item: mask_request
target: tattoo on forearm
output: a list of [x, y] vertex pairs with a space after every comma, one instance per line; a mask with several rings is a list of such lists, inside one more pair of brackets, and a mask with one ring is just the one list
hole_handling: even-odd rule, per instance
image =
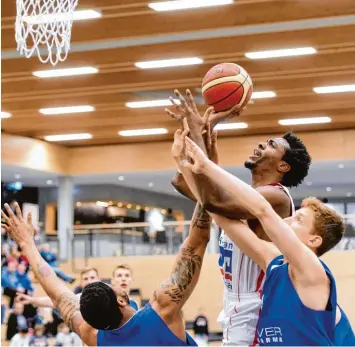
[[45, 278], [49, 277], [52, 273], [52, 270], [50, 266], [45, 262], [40, 262], [38, 265], [38, 272], [40, 276], [40, 277]]
[[72, 331], [78, 331], [78, 329], [83, 320], [83, 319], [80, 313], [80, 307], [78, 298], [72, 293], [63, 293], [59, 298], [56, 303], [56, 307], [61, 314], [63, 319]]
[[192, 227], [197, 227], [201, 229], [210, 229], [211, 223], [211, 218], [207, 212], [199, 205], [198, 207], [198, 211], [194, 214], [192, 223]]
[[164, 291], [164, 293], [170, 296], [171, 300], [177, 304], [179, 304], [184, 297], [188, 288], [191, 283], [193, 279], [194, 274], [201, 269], [202, 265], [202, 257], [196, 254], [196, 248], [189, 246], [181, 249], [181, 257], [178, 261], [176, 267], [171, 276], [170, 279], [162, 284], [161, 287]]

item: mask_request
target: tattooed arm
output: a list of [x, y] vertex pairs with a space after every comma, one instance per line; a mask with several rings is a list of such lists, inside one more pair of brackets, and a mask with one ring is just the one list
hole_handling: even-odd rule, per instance
[[185, 240], [181, 247], [169, 279], [163, 282], [154, 293], [150, 301], [153, 308], [163, 319], [177, 336], [183, 339], [185, 338], [185, 333], [183, 321], [181, 315], [181, 309], [192, 293], [198, 281], [202, 265], [203, 258], [206, 250], [210, 235], [211, 219], [207, 212], [197, 203], [191, 223], [189, 235]]
[[78, 334], [86, 345], [96, 346], [97, 342], [96, 338], [97, 330], [93, 328], [84, 321], [80, 312], [79, 303], [79, 299], [56, 275], [48, 263], [42, 258], [37, 249], [33, 241], [21, 247], [28, 259], [32, 270], [36, 278], [53, 303], [60, 313], [63, 319], [70, 329]]

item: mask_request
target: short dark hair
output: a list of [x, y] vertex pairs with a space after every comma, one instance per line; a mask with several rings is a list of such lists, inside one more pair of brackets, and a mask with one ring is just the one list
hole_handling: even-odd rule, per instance
[[297, 137], [291, 133], [286, 133], [283, 137], [288, 143], [290, 147], [289, 149], [286, 149], [285, 153], [282, 159], [285, 162], [290, 165], [290, 170], [285, 173], [280, 183], [287, 187], [296, 187], [303, 182], [304, 178], [307, 176], [311, 162], [311, 158], [304, 143]]
[[122, 320], [123, 316], [118, 306], [117, 297], [112, 288], [108, 285], [102, 282], [96, 282], [87, 285], [83, 290], [80, 300], [80, 311], [85, 321], [94, 328], [100, 330], [113, 330], [118, 328]]

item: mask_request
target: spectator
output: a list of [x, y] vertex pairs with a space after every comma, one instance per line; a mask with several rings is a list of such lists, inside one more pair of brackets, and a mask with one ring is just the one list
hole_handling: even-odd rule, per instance
[[14, 311], [9, 316], [8, 320], [8, 324], [6, 334], [6, 340], [9, 341], [19, 332], [28, 329], [28, 324], [26, 319], [23, 314], [24, 309], [24, 305], [21, 303], [16, 302], [14, 306]]
[[20, 246], [17, 246], [18, 255], [18, 259], [19, 263], [23, 263], [25, 266], [25, 272], [28, 273], [29, 269], [29, 263], [27, 257], [22, 254], [22, 250]]
[[56, 337], [56, 345], [59, 346], [78, 346], [82, 345], [82, 343], [79, 337], [75, 333], [71, 332], [70, 331], [69, 327], [64, 323], [63, 323], [58, 326], [58, 333]]
[[65, 282], [72, 283], [76, 280], [72, 276], [66, 275], [59, 267], [57, 263], [57, 257], [54, 252], [50, 250], [50, 248], [49, 244], [42, 244], [40, 253], [43, 258], [52, 268], [58, 277], [65, 281]]
[[74, 288], [74, 294], [80, 294], [86, 285], [100, 280], [99, 278], [98, 271], [96, 268], [90, 267], [85, 267], [81, 272], [81, 276], [80, 285]]
[[63, 324], [63, 320], [61, 317], [59, 313], [56, 309], [52, 309], [52, 320], [46, 323], [45, 326], [45, 333], [47, 336], [51, 336], [54, 337], [57, 335], [58, 327], [62, 322]]
[[31, 294], [32, 294], [34, 290], [32, 284], [32, 283], [26, 271], [26, 267], [25, 263], [21, 262], [17, 267], [17, 276], [18, 280], [17, 291], [22, 293]]
[[16, 244], [12, 244], [10, 248], [10, 251], [8, 255], [7, 260], [8, 263], [13, 262], [17, 263], [19, 262], [20, 252], [18, 250], [18, 246]]
[[1, 246], [1, 266], [2, 268], [8, 265], [7, 259], [8, 251], [8, 245], [4, 243], [2, 243]]
[[29, 345], [30, 337], [28, 333], [28, 329], [20, 329], [20, 331], [12, 337], [10, 344], [10, 347], [28, 347]]
[[194, 336], [196, 341], [199, 346], [207, 346], [208, 342], [209, 333], [208, 324], [208, 320], [207, 318], [203, 312], [203, 308], [200, 308], [199, 311], [198, 315], [195, 320], [193, 324], [193, 326]]
[[44, 334], [44, 330], [45, 330], [43, 325], [37, 325], [39, 324], [35, 325], [34, 332], [33, 336], [30, 338], [30, 342], [29, 344], [30, 346], [41, 347], [46, 347], [47, 345], [47, 338]]
[[12, 308], [16, 294], [16, 291], [19, 283], [18, 282], [18, 277], [16, 269], [17, 265], [17, 263], [13, 262], [9, 262], [7, 268], [3, 268], [2, 270], [1, 279], [1, 284], [4, 289], [3, 292], [4, 295], [9, 297], [10, 298], [9, 307]]

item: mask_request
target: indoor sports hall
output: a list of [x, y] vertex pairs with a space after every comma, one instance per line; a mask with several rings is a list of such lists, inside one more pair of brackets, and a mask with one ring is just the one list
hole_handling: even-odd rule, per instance
[[[222, 213], [227, 204], [227, 191], [217, 211], [196, 196], [185, 174], [195, 160], [188, 156], [184, 137], [179, 153], [183, 169], [176, 163], [176, 134], [189, 127], [186, 134], [202, 148], [204, 146], [211, 161], [211, 146], [218, 146], [218, 166], [253, 187], [255, 169], [264, 165], [260, 176], [269, 174], [271, 169], [265, 167], [286, 133], [291, 132], [301, 140], [313, 161], [297, 184], [266, 182], [285, 191], [291, 209], [300, 210], [303, 198], [314, 197], [343, 217], [345, 232], [339, 243], [321, 258], [336, 278], [337, 301], [355, 329], [355, 0], [1, 0], [1, 209], [8, 214], [4, 205], [15, 211], [18, 204], [24, 216], [32, 213], [33, 239], [37, 252], [49, 265], [55, 279], [78, 295], [99, 280], [128, 294], [130, 307], [145, 309], [158, 288], [166, 288], [172, 305], [180, 300], [169, 294], [165, 283], [172, 275], [182, 296], [193, 292], [181, 309], [185, 329], [201, 346], [231, 345], [230, 335], [236, 324], [238, 299], [231, 314], [223, 311], [228, 285], [236, 285], [239, 296], [244, 253], [238, 266], [232, 265], [233, 242], [227, 251], [222, 229], [207, 213]], [[1, 346], [78, 346], [83, 344], [59, 307], [55, 309], [32, 264], [28, 249], [11, 236], [16, 228], [3, 215], [1, 232]], [[185, 266], [178, 249], [194, 230], [211, 230], [196, 288], [190, 290], [191, 273], [175, 274]], [[193, 215], [196, 203], [182, 194], [177, 176], [189, 186], [211, 224], [207, 227]], [[261, 269], [254, 291], [263, 295], [263, 281], [267, 281]], [[299, 161], [286, 162], [286, 171], [276, 171], [283, 177], [290, 169], [298, 169]], [[255, 327], [255, 344], [264, 345], [263, 332]], [[282, 334], [276, 330], [270, 333], [271, 342], [282, 343]], [[195, 185], [199, 187], [199, 173], [189, 171]], [[201, 147], [192, 135], [197, 126]], [[205, 193], [212, 197], [214, 185]], [[228, 218], [234, 219], [233, 209]]]

